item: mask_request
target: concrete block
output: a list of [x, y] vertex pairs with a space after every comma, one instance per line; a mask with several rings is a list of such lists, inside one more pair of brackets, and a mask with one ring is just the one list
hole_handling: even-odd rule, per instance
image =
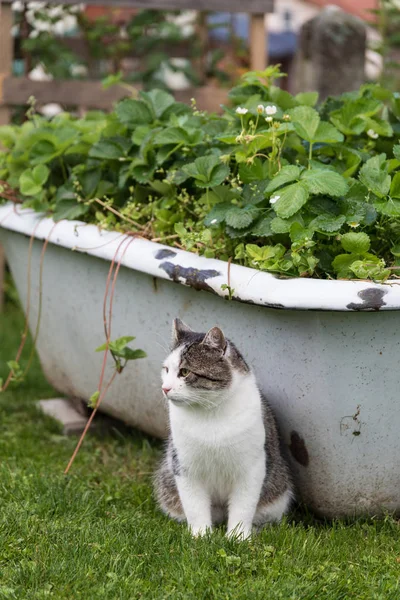
[[61, 423], [63, 427], [63, 435], [80, 434], [83, 430], [88, 419], [80, 413], [69, 399], [57, 398], [53, 399], [39, 400], [38, 405], [44, 414], [52, 417]]

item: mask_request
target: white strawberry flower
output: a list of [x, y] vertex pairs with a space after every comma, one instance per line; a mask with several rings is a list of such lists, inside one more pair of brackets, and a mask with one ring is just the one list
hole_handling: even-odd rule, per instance
[[268, 124], [269, 123], [273, 121], [273, 117], [271, 116], [267, 117], [266, 116], [265, 120]]
[[276, 106], [269, 105], [265, 107], [265, 111], [267, 115], [275, 115], [277, 111], [277, 110]]
[[276, 195], [270, 198], [270, 204], [274, 204], [280, 199], [280, 195]]
[[257, 110], [258, 114], [262, 114], [264, 113], [265, 109], [264, 105], [260, 104], [257, 106]]
[[236, 113], [240, 115], [244, 115], [248, 113], [248, 109], [247, 109], [243, 107], [237, 107], [236, 109]]
[[373, 139], [377, 139], [379, 136], [380, 135], [373, 130], [374, 129], [370, 129], [367, 131], [367, 135]]

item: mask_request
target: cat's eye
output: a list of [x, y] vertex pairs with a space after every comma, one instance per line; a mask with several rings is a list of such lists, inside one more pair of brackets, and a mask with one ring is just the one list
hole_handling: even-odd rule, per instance
[[169, 371], [168, 367], [167, 366], [163, 366], [163, 371], [164, 369], [167, 374]]
[[190, 372], [190, 370], [185, 368], [181, 368], [179, 372], [179, 376], [184, 378], [188, 376]]

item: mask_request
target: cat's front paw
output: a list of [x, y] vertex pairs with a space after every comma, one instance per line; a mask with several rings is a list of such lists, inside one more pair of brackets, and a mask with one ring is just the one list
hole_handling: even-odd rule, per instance
[[202, 537], [206, 535], [207, 533], [211, 532], [211, 528], [206, 526], [190, 526], [190, 531], [193, 537]]

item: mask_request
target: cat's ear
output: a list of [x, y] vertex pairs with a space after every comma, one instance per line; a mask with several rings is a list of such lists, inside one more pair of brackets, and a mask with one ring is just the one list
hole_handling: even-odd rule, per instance
[[173, 340], [174, 342], [179, 344], [188, 332], [189, 334], [193, 330], [182, 321], [178, 318], [175, 318], [173, 322]]
[[221, 329], [217, 327], [214, 327], [208, 331], [202, 343], [203, 344], [210, 346], [219, 350], [224, 351], [226, 347], [226, 342], [225, 337]]

